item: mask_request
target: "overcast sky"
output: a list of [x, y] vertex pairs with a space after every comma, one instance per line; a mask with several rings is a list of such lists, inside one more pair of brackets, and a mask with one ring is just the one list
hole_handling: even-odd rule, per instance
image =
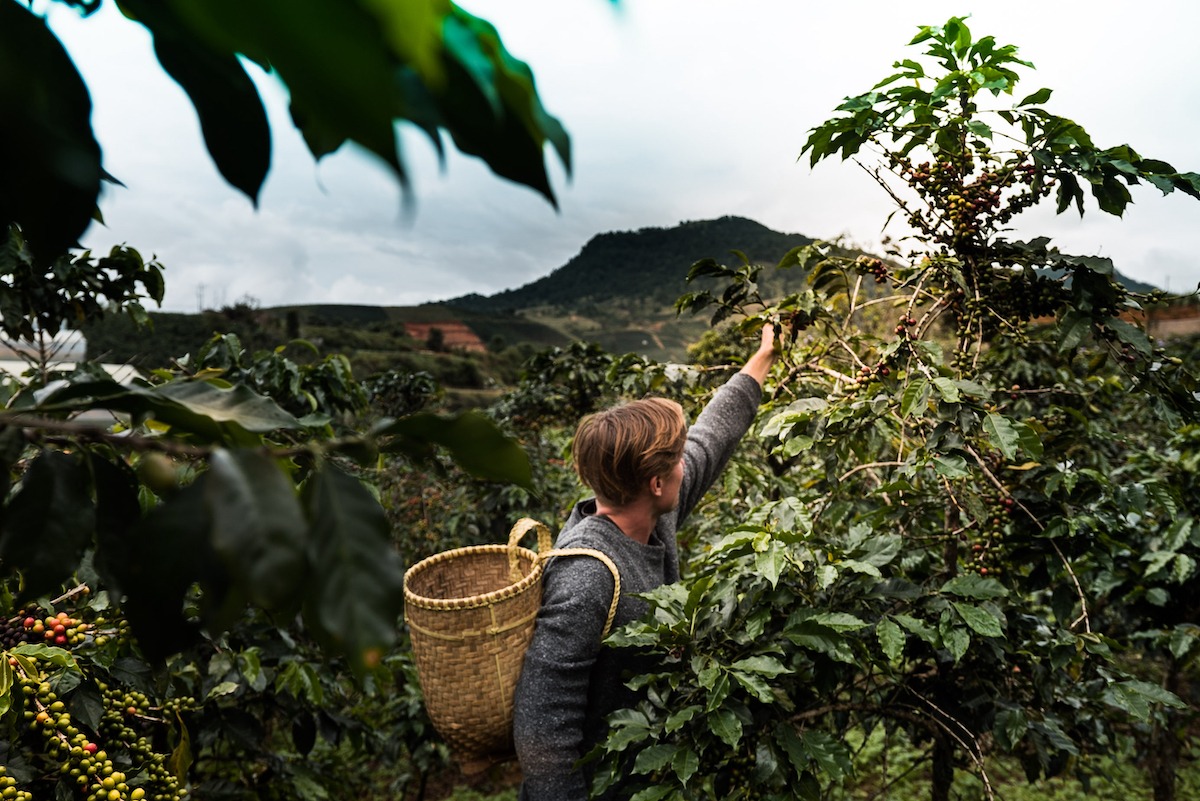
[[[1200, 171], [1200, 51], [1194, 43], [1200, 8], [1193, 0], [1079, 3], [1015, 0], [1005, 2], [738, 0], [520, 0], [463, 0], [460, 5], [496, 24], [509, 51], [532, 66], [545, 107], [563, 122], [572, 138], [575, 162], [570, 179], [547, 149], [559, 213], [532, 190], [495, 178], [479, 162], [453, 154], [442, 171], [423, 136], [404, 133], [404, 154], [415, 180], [416, 215], [403, 214], [400, 191], [385, 168], [349, 148], [314, 164], [288, 120], [285, 102], [272, 77], [256, 72], [275, 134], [273, 165], [258, 208], [221, 180], [203, 146], [195, 115], [183, 93], [156, 65], [145, 30], [121, 17], [110, 4], [87, 20], [57, 2], [48, 8], [53, 29], [63, 39], [92, 90], [96, 129], [107, 169], [127, 186], [107, 188], [100, 202], [107, 226], [92, 225], [83, 244], [100, 251], [123, 242], [159, 259], [167, 270], [166, 310], [191, 311], [253, 298], [264, 307], [288, 303], [415, 304], [475, 292], [490, 294], [535, 280], [567, 262], [595, 234], [739, 214], [780, 231], [875, 245], [890, 209], [888, 200], [854, 163], [830, 161], [811, 169], [798, 156], [809, 129], [826, 120], [842, 98], [866, 91], [899, 59], [917, 55], [907, 44], [920, 24], [941, 24], [953, 15], [969, 14], [972, 32], [1015, 45], [1038, 69], [1024, 73], [1021, 96], [1046, 85], [1056, 91], [1047, 108], [1085, 126], [1100, 147], [1128, 143], [1144, 156], [1166, 160], [1182, 171]], [[1090, 208], [1086, 216], [1039, 211], [1019, 219], [1014, 238], [1048, 234], [1065, 253], [1110, 256], [1124, 274], [1176, 291], [1192, 291], [1200, 281], [1200, 201], [1141, 186], [1123, 221]]]

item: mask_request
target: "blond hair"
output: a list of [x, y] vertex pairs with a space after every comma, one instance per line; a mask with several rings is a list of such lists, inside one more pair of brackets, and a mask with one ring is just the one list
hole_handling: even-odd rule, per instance
[[618, 506], [626, 505], [639, 495], [652, 477], [666, 475], [682, 456], [687, 427], [682, 407], [676, 402], [661, 398], [650, 398], [622, 404], [584, 417], [578, 425], [572, 445], [572, 451], [575, 469], [582, 482], [594, 491], [600, 500]]

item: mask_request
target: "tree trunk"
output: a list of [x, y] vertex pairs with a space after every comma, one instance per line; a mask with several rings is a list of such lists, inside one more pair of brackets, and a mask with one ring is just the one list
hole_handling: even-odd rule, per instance
[[[1174, 710], [1168, 710], [1165, 714], [1165, 721], [1156, 722], [1151, 731], [1146, 767], [1150, 784], [1153, 790], [1154, 801], [1176, 801], [1175, 780], [1180, 759], [1181, 743], [1175, 732], [1178, 726], [1182, 725], [1182, 716]], [[1180, 688], [1180, 672], [1177, 660], [1170, 658], [1164, 680], [1164, 688], [1178, 696]]]
[[938, 731], [934, 736], [933, 748], [931, 756], [931, 801], [950, 801], [952, 784], [954, 777], [954, 746], [946, 732]]

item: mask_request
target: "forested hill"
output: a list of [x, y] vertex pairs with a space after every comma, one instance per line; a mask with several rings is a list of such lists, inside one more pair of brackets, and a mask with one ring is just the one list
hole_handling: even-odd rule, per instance
[[811, 238], [798, 234], [779, 233], [749, 219], [728, 216], [713, 220], [686, 222], [671, 228], [645, 228], [635, 231], [602, 233], [592, 238], [574, 258], [547, 276], [524, 286], [487, 297], [473, 294], [447, 301], [444, 305], [480, 312], [501, 312], [548, 305], [570, 308], [590, 300], [608, 301], [618, 297], [637, 298], [668, 306], [687, 291], [686, 276], [694, 261], [710, 257], [730, 263], [736, 259], [730, 253], [734, 248], [746, 254], [752, 261], [773, 264], [791, 249], [812, 242]]

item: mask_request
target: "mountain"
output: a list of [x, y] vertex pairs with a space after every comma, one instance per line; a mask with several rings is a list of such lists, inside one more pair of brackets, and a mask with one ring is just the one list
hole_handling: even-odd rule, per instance
[[669, 306], [689, 289], [685, 279], [692, 264], [701, 259], [733, 260], [731, 249], [741, 250], [753, 262], [774, 264], [792, 248], [811, 243], [812, 239], [803, 235], [779, 233], [749, 219], [727, 216], [713, 220], [684, 222], [672, 228], [645, 228], [635, 231], [602, 233], [592, 238], [575, 257], [548, 275], [531, 283], [487, 297], [473, 294], [446, 301], [443, 305], [478, 312], [501, 313], [545, 306], [575, 309], [621, 297], [649, 301], [656, 306]]
[[[720, 285], [720, 281], [685, 282], [692, 263], [709, 257], [735, 267], [740, 261], [730, 251], [742, 251], [753, 263], [766, 265], [758, 284], [764, 297], [776, 298], [799, 289], [804, 277], [800, 270], [771, 270], [789, 250], [813, 242], [808, 236], [777, 232], [746, 218], [728, 216], [713, 220], [684, 222], [674, 227], [602, 233], [589, 240], [574, 258], [539, 280], [489, 296], [470, 294], [448, 301], [405, 307], [316, 304], [259, 309], [241, 306], [193, 315], [153, 313], [155, 336], [141, 337], [124, 318], [111, 318], [84, 326], [89, 355], [153, 366], [165, 365], [173, 357], [196, 350], [214, 331], [235, 331], [250, 350], [273, 348], [298, 337], [313, 341], [325, 351], [345, 353], [363, 376], [384, 369], [432, 369], [426, 343], [435, 328], [440, 339], [451, 337], [450, 351], [462, 331], [474, 334], [471, 345], [499, 354], [510, 346], [541, 348], [565, 345], [573, 340], [593, 341], [611, 353], [637, 353], [661, 361], [680, 361], [709, 327], [709, 313], [676, 315], [673, 303], [683, 294]], [[1134, 291], [1144, 292], [1154, 288], [1116, 273], [1116, 279]], [[458, 357], [446, 352], [443, 362]]]

